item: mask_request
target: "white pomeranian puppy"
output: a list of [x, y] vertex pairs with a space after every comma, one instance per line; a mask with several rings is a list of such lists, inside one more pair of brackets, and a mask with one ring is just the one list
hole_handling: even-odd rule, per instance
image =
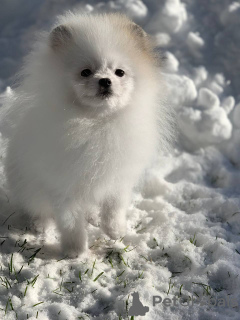
[[15, 127], [13, 136], [10, 140], [6, 160], [6, 169], [9, 186], [14, 202], [32, 217], [54, 218], [60, 232], [62, 248], [69, 257], [87, 250], [86, 216], [91, 217], [94, 224], [100, 216], [102, 230], [113, 239], [124, 236], [126, 231], [126, 210], [131, 199], [131, 191], [146, 166], [151, 162], [160, 142], [166, 141], [170, 133], [170, 123], [167, 110], [159, 102], [159, 96], [164, 90], [159, 71], [159, 59], [154, 51], [154, 46], [149, 37], [140, 27], [123, 15], [117, 14], [85, 15], [69, 13], [60, 17], [50, 34], [42, 34], [26, 61], [22, 74], [22, 82], [16, 90], [14, 101], [15, 109], [21, 110], [21, 116]]

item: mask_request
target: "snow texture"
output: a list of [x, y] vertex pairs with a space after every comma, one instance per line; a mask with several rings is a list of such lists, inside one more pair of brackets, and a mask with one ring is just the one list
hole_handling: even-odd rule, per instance
[[[150, 307], [143, 319], [189, 320], [239, 319], [240, 293], [240, 138], [240, 75], [240, 1], [222, 0], [181, 0], [118, 0], [114, 1], [38, 0], [2, 0], [0, 14], [0, 105], [6, 96], [11, 94], [14, 99], [14, 90], [7, 88], [12, 82], [12, 77], [22, 63], [22, 57], [28, 51], [36, 30], [49, 28], [54, 15], [69, 9], [81, 8], [84, 12], [107, 11], [119, 11], [127, 14], [151, 34], [167, 58], [164, 74], [168, 84], [169, 102], [175, 107], [179, 136], [172, 151], [159, 157], [134, 195], [134, 200], [128, 211], [128, 234], [122, 239], [111, 241], [100, 232], [99, 228], [89, 225], [89, 253], [75, 259], [59, 256], [56, 249], [59, 237], [52, 223], [44, 233], [26, 228], [27, 221], [22, 221], [22, 228], [12, 208], [6, 187], [3, 162], [7, 141], [0, 136], [1, 177], [0, 194], [1, 213], [0, 235], [0, 319], [27, 319], [52, 320], [97, 319], [102, 320], [129, 319], [128, 311], [132, 303], [132, 293], [137, 292], [143, 305]], [[170, 307], [160, 302], [153, 307], [153, 296], [172, 299], [177, 298], [176, 306], [171, 299]], [[3, 106], [0, 110], [1, 120], [7, 111]], [[0, 132], [6, 130], [2, 125]], [[196, 303], [201, 298], [203, 303]]]

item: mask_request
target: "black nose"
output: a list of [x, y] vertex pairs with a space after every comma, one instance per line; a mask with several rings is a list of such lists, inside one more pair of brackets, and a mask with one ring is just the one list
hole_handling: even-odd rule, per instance
[[102, 87], [107, 88], [111, 86], [111, 80], [108, 78], [103, 78], [99, 80], [99, 85]]

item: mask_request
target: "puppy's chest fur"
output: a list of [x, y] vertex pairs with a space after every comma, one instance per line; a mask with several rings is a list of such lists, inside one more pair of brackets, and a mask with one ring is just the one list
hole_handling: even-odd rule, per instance
[[66, 140], [66, 153], [75, 158], [75, 169], [83, 180], [90, 182], [96, 181], [100, 181], [103, 179], [115, 179], [122, 174], [128, 166], [133, 166], [138, 156], [137, 153], [136, 146], [133, 146], [134, 140], [137, 140], [139, 132], [127, 128], [128, 124], [121, 119], [99, 120], [92, 120], [84, 119], [73, 126], [71, 124], [67, 131]]

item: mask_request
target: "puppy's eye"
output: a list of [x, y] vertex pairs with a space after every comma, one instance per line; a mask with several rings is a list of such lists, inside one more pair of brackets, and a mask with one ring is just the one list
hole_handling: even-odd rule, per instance
[[115, 74], [119, 77], [123, 77], [125, 73], [123, 70], [119, 69], [118, 68], [115, 72]]
[[93, 72], [89, 69], [84, 69], [83, 71], [82, 69], [81, 76], [83, 77], [87, 77], [91, 75], [92, 73]]

